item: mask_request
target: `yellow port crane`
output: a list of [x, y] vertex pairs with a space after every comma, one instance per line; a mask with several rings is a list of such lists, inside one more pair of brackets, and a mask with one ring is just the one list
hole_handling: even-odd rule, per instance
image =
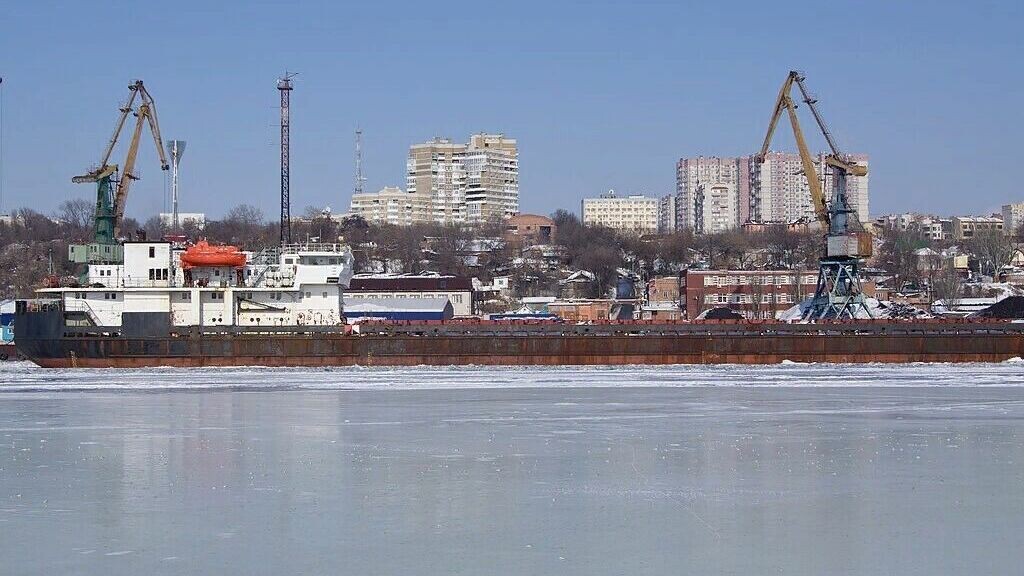
[[[141, 80], [136, 80], [128, 86], [131, 93], [128, 102], [122, 107], [115, 129], [103, 153], [98, 167], [83, 175], [72, 178], [74, 183], [97, 183], [97, 201], [94, 222], [94, 244], [110, 246], [116, 244], [119, 237], [131, 181], [140, 179], [134, 170], [143, 126], [148, 125], [159, 155], [162, 171], [170, 168], [164, 151], [154, 101]], [[137, 117], [121, 175], [115, 191], [112, 184], [119, 165], [109, 163], [111, 155], [130, 113]], [[89, 254], [99, 253], [95, 245], [85, 246]], [[139, 98], [139, 104], [135, 108], [135, 100]], [[72, 260], [76, 259], [73, 249]], [[108, 247], [105, 253], [111, 253]]]
[[[868, 169], [841, 152], [817, 107], [817, 100], [811, 96], [804, 83], [806, 77], [798, 71], [790, 71], [780, 90], [763, 144], [755, 159], [758, 165], [764, 161], [783, 110], [788, 114], [817, 219], [826, 232], [824, 249], [820, 264], [818, 284], [814, 298], [804, 314], [804, 319], [844, 318], [869, 316], [860, 287], [859, 266], [862, 259], [870, 257], [872, 252], [872, 237], [864, 229], [849, 201], [847, 193], [847, 176], [865, 176]], [[830, 201], [826, 201], [819, 176], [798, 119], [797, 106], [790, 94], [794, 83], [799, 88], [803, 101], [811, 111], [831, 151], [823, 158], [822, 172], [831, 168], [833, 185]]]

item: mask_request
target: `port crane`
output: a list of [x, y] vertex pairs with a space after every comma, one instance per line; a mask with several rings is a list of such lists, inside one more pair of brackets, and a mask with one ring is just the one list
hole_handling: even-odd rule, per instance
[[[860, 264], [872, 254], [872, 238], [860, 222], [847, 194], [847, 179], [851, 176], [865, 176], [868, 169], [841, 152], [832, 134], [816, 106], [817, 101], [806, 88], [804, 74], [791, 70], [780, 90], [763, 144], [755, 159], [759, 165], [764, 162], [776, 128], [784, 111], [788, 114], [817, 219], [825, 233], [824, 251], [820, 260], [818, 281], [811, 305], [803, 315], [807, 320], [862, 317], [870, 314], [864, 303], [859, 272]], [[826, 201], [814, 158], [810, 153], [797, 114], [797, 106], [790, 93], [794, 84], [798, 87], [803, 101], [810, 110], [831, 151], [822, 157], [821, 172], [831, 171], [832, 179], [831, 198]]]
[[[155, 103], [141, 79], [129, 84], [130, 96], [126, 104], [120, 108], [120, 114], [113, 134], [107, 144], [98, 166], [83, 175], [72, 178], [73, 183], [97, 183], [96, 206], [94, 220], [94, 243], [100, 245], [114, 245], [120, 237], [126, 202], [132, 181], [139, 179], [135, 167], [140, 139], [144, 124], [148, 124], [150, 132], [156, 145], [162, 170], [168, 170], [170, 166], [163, 149]], [[123, 129], [129, 114], [134, 114], [136, 120], [120, 178], [117, 178], [118, 165], [109, 163], [111, 155]], [[88, 246], [89, 253], [110, 253], [109, 247], [104, 251], [97, 250], [97, 246]], [[136, 99], [140, 102], [135, 106]]]

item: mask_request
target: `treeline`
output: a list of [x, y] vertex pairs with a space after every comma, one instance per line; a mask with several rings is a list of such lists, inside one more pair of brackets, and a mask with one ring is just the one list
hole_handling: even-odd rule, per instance
[[[496, 276], [509, 276], [516, 295], [556, 295], [561, 281], [570, 271], [583, 270], [594, 273], [592, 296], [604, 296], [615, 284], [619, 270], [626, 269], [641, 279], [674, 274], [690, 266], [735, 269], [816, 269], [824, 241], [818, 232], [796, 230], [786, 226], [770, 226], [756, 234], [735, 230], [709, 235], [695, 235], [686, 230], [664, 235], [635, 236], [600, 227], [584, 227], [576, 215], [562, 209], [551, 215], [557, 227], [554, 246], [528, 251], [501, 241], [506, 224], [500, 220], [471, 228], [425, 224], [409, 226], [373, 225], [358, 217], [337, 218], [311, 207], [292, 226], [292, 241], [344, 242], [353, 248], [356, 272], [436, 272], [478, 277], [486, 283]], [[92, 240], [93, 204], [85, 199], [64, 202], [51, 217], [27, 208], [16, 211], [12, 222], [0, 224], [0, 296], [29, 296], [47, 274], [66, 276], [82, 272], [67, 262], [67, 245]], [[920, 232], [886, 230], [882, 238], [882, 248], [870, 264], [894, 276], [894, 288], [925, 284], [933, 286], [948, 280], [948, 261], [936, 257], [923, 263], [918, 251], [924, 248], [940, 251], [952, 244], [931, 241]], [[254, 206], [242, 204], [231, 209], [221, 220], [208, 220], [202, 230], [186, 220], [182, 231], [187, 237], [259, 250], [279, 244], [279, 224]], [[1011, 260], [1018, 244], [1017, 238], [983, 231], [959, 248], [970, 253], [977, 271], [992, 275]], [[122, 226], [122, 234], [134, 237], [161, 238], [171, 232], [156, 216], [142, 223], [127, 217]]]

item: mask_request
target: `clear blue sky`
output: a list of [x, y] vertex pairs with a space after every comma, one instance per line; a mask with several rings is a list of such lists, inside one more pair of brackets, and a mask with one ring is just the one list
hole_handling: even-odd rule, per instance
[[[681, 156], [746, 154], [758, 148], [779, 85], [790, 68], [803, 69], [844, 149], [871, 154], [871, 213], [907, 210], [978, 213], [1024, 198], [1019, 167], [1024, 129], [1021, 25], [1024, 17], [1020, 2], [959, 2], [677, 2], [221, 2], [6, 2], [0, 8], [0, 76], [4, 76], [4, 209], [26, 205], [50, 213], [65, 197], [93, 198], [90, 186], [71, 184], [70, 178], [96, 163], [130, 79], [143, 78], [156, 100], [164, 137], [189, 141], [182, 165], [182, 210], [219, 215], [238, 202], [254, 203], [274, 218], [278, 194], [277, 76], [287, 69], [299, 72], [292, 98], [292, 212], [313, 204], [347, 210], [353, 183], [353, 131], [362, 126], [367, 189], [403, 184], [408, 145], [439, 135], [461, 140], [478, 131], [503, 132], [520, 140], [522, 211], [546, 213], [560, 207], [578, 209], [579, 198], [611, 189], [660, 195], [674, 191], [674, 162]], [[139, 160], [143, 179], [134, 185], [128, 213], [143, 218], [163, 208], [164, 183], [151, 142], [145, 142]], [[784, 131], [777, 148], [793, 148]]]

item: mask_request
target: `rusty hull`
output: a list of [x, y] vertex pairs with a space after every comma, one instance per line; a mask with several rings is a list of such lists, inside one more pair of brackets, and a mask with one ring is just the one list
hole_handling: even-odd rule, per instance
[[82, 336], [19, 342], [20, 351], [39, 366], [50, 367], [257, 366], [280, 366], [551, 365], [775, 364], [783, 361], [839, 363], [976, 362], [997, 362], [1024, 355], [1024, 333], [1017, 331], [995, 331], [978, 328], [959, 331], [847, 333], [835, 328], [830, 332], [712, 333], [575, 335], [513, 332], [497, 336], [454, 334], [346, 334], [340, 333], [276, 335], [210, 334], [153, 338], [127, 338], [103, 336]]

